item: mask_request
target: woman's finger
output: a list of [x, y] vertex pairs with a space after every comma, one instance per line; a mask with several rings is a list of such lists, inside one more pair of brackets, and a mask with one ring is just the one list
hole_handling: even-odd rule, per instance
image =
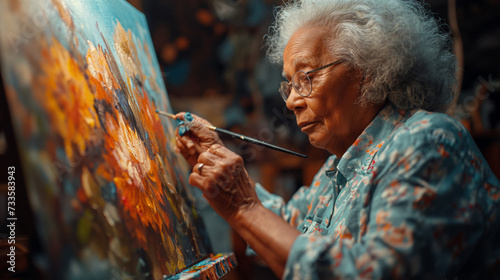
[[205, 165], [214, 166], [219, 159], [220, 161], [220, 157], [211, 153], [207, 151], [200, 154], [198, 160], [199, 163], [204, 163]]
[[[210, 201], [220, 194], [220, 189], [217, 185], [211, 178], [212, 177], [208, 176], [201, 175], [197, 172], [192, 172], [189, 177], [189, 184], [201, 190], [205, 198], [206, 198]], [[203, 171], [204, 165], [201, 171], [202, 173], [207, 171], [208, 170]], [[194, 168], [198, 168], [198, 163]]]
[[228, 149], [224, 146], [219, 144], [215, 144], [213, 145], [206, 151], [217, 156], [221, 158], [226, 158], [229, 152], [230, 153], [234, 153]]
[[197, 151], [192, 141], [188, 138], [184, 138], [177, 136], [176, 137], [176, 145], [177, 147], [181, 152], [183, 156], [191, 156], [195, 155]]
[[183, 151], [187, 151], [188, 149], [188, 148], [185, 143], [185, 141], [183, 141], [177, 134], [176, 137], [176, 145], [178, 149], [179, 147], [179, 150]]
[[202, 170], [205, 165], [204, 163], [198, 163], [193, 166], [192, 173], [196, 173], [201, 175]]
[[191, 114], [192, 120], [187, 123], [186, 122], [186, 113], [179, 113], [175, 117], [185, 122], [184, 126], [188, 128], [188, 130], [185, 130], [183, 134], [191, 138], [199, 140], [200, 148], [205, 150], [209, 147], [214, 144], [223, 144], [219, 137], [217, 133], [209, 129], [208, 126], [211, 126], [211, 123], [204, 119], [193, 114]]

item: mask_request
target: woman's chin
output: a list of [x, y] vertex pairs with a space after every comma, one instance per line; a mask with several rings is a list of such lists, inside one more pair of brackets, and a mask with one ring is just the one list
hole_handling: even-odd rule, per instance
[[327, 149], [326, 148], [323, 142], [325, 141], [320, 141], [321, 139], [317, 137], [317, 135], [312, 134], [307, 136], [311, 145], [317, 148], [323, 149]]
[[334, 154], [338, 156], [342, 156], [345, 151], [348, 147], [342, 146], [341, 147], [341, 142], [338, 141], [339, 137], [333, 137], [333, 136], [328, 138], [322, 137], [317, 137], [320, 135], [314, 135], [312, 134], [307, 136], [311, 145], [317, 148], [325, 150], [332, 154]]

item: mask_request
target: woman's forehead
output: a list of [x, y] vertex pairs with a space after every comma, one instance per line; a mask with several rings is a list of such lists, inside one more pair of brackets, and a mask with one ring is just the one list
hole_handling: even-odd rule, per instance
[[316, 64], [321, 64], [322, 57], [324, 57], [326, 48], [324, 45], [324, 41], [321, 36], [322, 32], [317, 28], [309, 27], [303, 27], [305, 28], [298, 29], [290, 38], [285, 48], [283, 57], [285, 64], [289, 64], [294, 68], [299, 68], [304, 66], [308, 66]]

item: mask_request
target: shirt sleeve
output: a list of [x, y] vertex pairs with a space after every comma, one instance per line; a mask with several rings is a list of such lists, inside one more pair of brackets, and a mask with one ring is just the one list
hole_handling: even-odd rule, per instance
[[277, 195], [270, 193], [266, 190], [258, 183], [256, 183], [256, 192], [260, 200], [265, 207], [284, 219], [288, 223], [295, 227], [296, 227], [301, 223], [305, 216], [307, 212], [307, 206], [310, 202], [307, 202], [307, 194], [309, 187], [305, 186], [301, 187], [292, 197], [289, 202], [285, 204], [283, 198]]
[[493, 219], [494, 213], [485, 210], [492, 208], [483, 184], [483, 175], [480, 167], [482, 163], [474, 150], [466, 149], [470, 144], [462, 147], [453, 143], [430, 138], [423, 141], [412, 139], [399, 139], [384, 156], [378, 158], [369, 189], [365, 207], [367, 214], [366, 229], [359, 240], [329, 236], [300, 235], [294, 243], [286, 265], [284, 279], [429, 279], [453, 277], [471, 254], [487, 221]]
[[[260, 183], [256, 183], [255, 189], [258, 196], [263, 206], [270, 210], [277, 215], [283, 218], [287, 222], [296, 227], [301, 223], [304, 218], [306, 214], [307, 207], [302, 206], [307, 205], [305, 201], [306, 197], [305, 193], [309, 187], [303, 187], [295, 193], [286, 205], [282, 197], [271, 193], [266, 190]], [[249, 245], [246, 250], [246, 256], [254, 256], [258, 254], [254, 251]]]

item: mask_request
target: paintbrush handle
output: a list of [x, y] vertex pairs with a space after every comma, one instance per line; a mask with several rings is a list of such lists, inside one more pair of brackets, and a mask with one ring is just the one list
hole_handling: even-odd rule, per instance
[[256, 139], [252, 138], [236, 133], [223, 129], [213, 126], [207, 125], [208, 128], [219, 133], [228, 135], [241, 140], [244, 141], [269, 148], [294, 155], [305, 158], [307, 158], [307, 155], [305, 155], [286, 149], [282, 148], [278, 146], [267, 143]]
[[160, 115], [168, 117], [172, 119], [176, 119], [175, 115], [164, 111], [156, 110], [156, 113]]

